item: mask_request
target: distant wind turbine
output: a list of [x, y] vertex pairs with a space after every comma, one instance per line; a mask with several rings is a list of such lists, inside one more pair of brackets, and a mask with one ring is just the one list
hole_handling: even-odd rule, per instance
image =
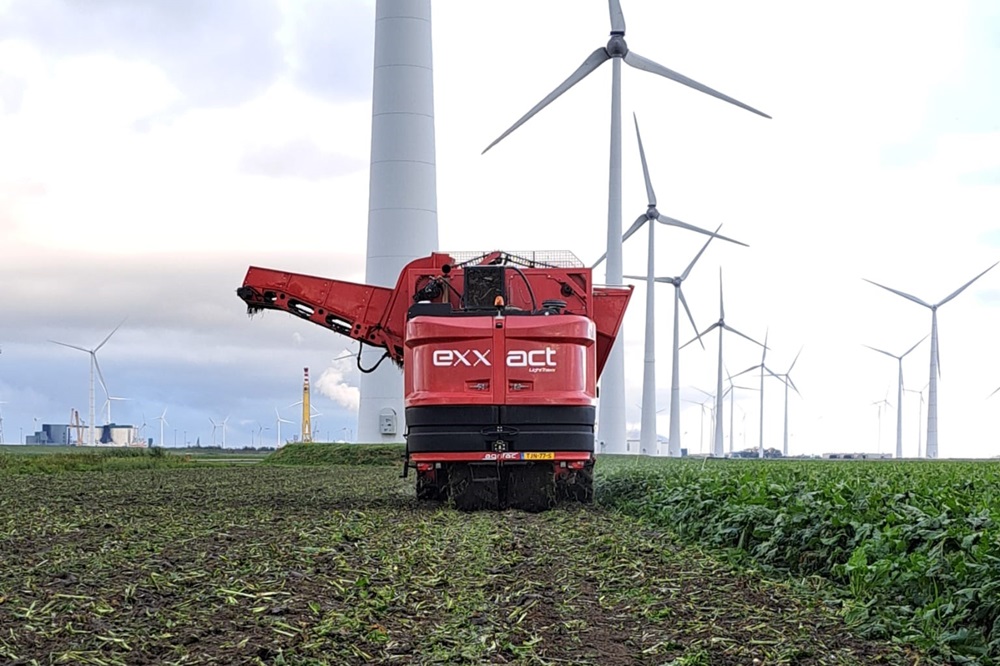
[[881, 419], [883, 408], [887, 409], [892, 407], [891, 403], [887, 400], [888, 390], [887, 389], [885, 398], [880, 401], [873, 401], [872, 405], [878, 405], [878, 431], [877, 450], [880, 455], [881, 453], [881, 436], [882, 432], [881, 423]]
[[[734, 399], [736, 389], [756, 391], [756, 388], [734, 385], [733, 378], [726, 369], [726, 374], [730, 385], [725, 391], [724, 396], [728, 394], [730, 398], [730, 423], [729, 454], [732, 455], [734, 450], [734, 409], [736, 405]], [[745, 419], [745, 410], [744, 412], [744, 421]]]
[[929, 303], [912, 295], [886, 286], [867, 279], [865, 281], [930, 309], [932, 314], [930, 364], [930, 373], [928, 399], [926, 458], [938, 458], [937, 382], [940, 372], [937, 321], [937, 310], [958, 295], [1000, 262], [997, 262], [973, 278], [942, 300], [934, 304]]
[[760, 368], [760, 404], [759, 427], [759, 440], [758, 455], [760, 459], [764, 459], [764, 441], [763, 437], [764, 427], [763, 411], [764, 405], [764, 380], [767, 375], [775, 376], [778, 375], [766, 366], [766, 356], [769, 331], [766, 331], [764, 344], [763, 345], [761, 363], [750, 367], [734, 375], [735, 377]]
[[279, 413], [277, 407], [275, 407], [276, 421], [276, 447], [279, 448], [282, 446], [281, 435], [281, 424], [286, 423], [290, 424], [293, 422], [282, 418]]
[[[621, 143], [621, 61], [635, 68], [656, 74], [745, 109], [766, 118], [770, 116], [737, 100], [643, 57], [628, 48], [625, 39], [626, 25], [619, 0], [609, 0], [611, 30], [609, 42], [591, 53], [580, 67], [487, 147], [486, 152], [540, 111], [608, 60], [612, 60], [612, 97], [607, 242], [607, 265], [605, 282], [609, 284], [621, 284], [623, 275], [622, 262]], [[622, 342], [624, 336], [620, 333], [607, 360], [602, 378], [602, 397], [600, 401], [599, 436], [611, 453], [625, 453], [626, 435], [624, 395], [624, 360]]]
[[102, 348], [120, 327], [126, 322], [124, 318], [95, 348], [91, 349], [52, 340], [48, 340], [55, 344], [85, 352], [90, 355], [89, 419], [88, 424], [88, 446], [94, 446], [96, 441], [94, 428], [95, 420], [95, 367], [102, 386], [107, 394], [107, 389], [99, 365], [97, 358], [97, 351]]
[[922, 457], [923, 444], [922, 439], [923, 411], [923, 407], [925, 403], [924, 392], [928, 387], [928, 385], [924, 385], [926, 386], [919, 390], [903, 388], [904, 392], [915, 393], [919, 395], [918, 420], [918, 425], [917, 429], [918, 439], [917, 456], [918, 458]]
[[785, 373], [770, 373], [775, 377], [782, 380], [784, 384], [784, 418], [783, 441], [783, 456], [787, 458], [789, 454], [788, 445], [789, 438], [788, 423], [788, 388], [791, 387], [801, 398], [801, 394], [792, 380], [790, 374], [796, 363], [801, 353], [801, 348]]
[[120, 397], [108, 395], [104, 406], [106, 413], [106, 424], [113, 424], [111, 413], [111, 401], [128, 401], [132, 399], [125, 397]]
[[[722, 275], [722, 270], [720, 266], [719, 274], [720, 278], [720, 312], [718, 320], [703, 331], [699, 335], [704, 336], [714, 329], [719, 329], [717, 384], [715, 411], [715, 427], [712, 454], [719, 457], [724, 456], [723, 435], [723, 373], [724, 369], [723, 354], [723, 332], [727, 331], [763, 347], [763, 345], [745, 334], [728, 325], [725, 320]], [[695, 341], [693, 339], [683, 345], [682, 348]]]
[[[656, 378], [655, 367], [655, 281], [665, 282], [675, 280], [655, 277], [655, 222], [679, 227], [709, 235], [709, 242], [715, 237], [745, 246], [746, 244], [663, 215], [656, 209], [656, 197], [653, 189], [637, 120], [633, 114], [648, 201], [647, 210], [638, 217], [622, 238], [623, 243], [645, 224], [649, 222], [646, 276], [623, 276], [630, 279], [640, 279], [646, 281], [646, 327], [644, 343], [644, 365], [640, 438], [640, 452], [648, 455], [657, 450], [657, 443], [655, 411]], [[679, 442], [675, 445], [669, 444], [671, 452], [676, 448], [679, 456]], [[674, 367], [677, 367], [676, 338], [675, 332], [675, 346]], [[605, 259], [606, 253], [595, 262], [595, 267]], [[696, 261], [707, 246], [707, 242], [692, 264]]]
[[160, 416], [157, 417], [153, 420], [158, 420], [160, 423], [160, 436], [158, 445], [161, 447], [165, 447], [164, 440], [164, 425], [169, 425], [166, 420], [165, 415], [168, 408], [164, 408], [164, 409]]
[[895, 457], [899, 459], [903, 457], [902, 450], [902, 427], [903, 391], [904, 389], [902, 363], [903, 359], [925, 340], [927, 335], [901, 355], [896, 355], [884, 350], [875, 348], [868, 345], [863, 345], [868, 348], [897, 360], [898, 367], [897, 408], [897, 422], [896, 445]]

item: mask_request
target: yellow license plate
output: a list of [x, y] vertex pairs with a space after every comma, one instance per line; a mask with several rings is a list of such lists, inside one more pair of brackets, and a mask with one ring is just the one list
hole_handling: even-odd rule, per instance
[[524, 452], [524, 460], [554, 460], [554, 452]]

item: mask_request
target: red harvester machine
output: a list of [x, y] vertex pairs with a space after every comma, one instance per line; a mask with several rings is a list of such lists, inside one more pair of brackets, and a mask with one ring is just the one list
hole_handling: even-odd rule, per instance
[[403, 367], [405, 388], [406, 454], [404, 474], [415, 469], [417, 496], [422, 499], [451, 499], [459, 509], [514, 507], [532, 511], [547, 509], [561, 497], [589, 503], [593, 497], [596, 384], [617, 335], [633, 289], [627, 286], [594, 286], [591, 271], [569, 252], [482, 253], [435, 253], [405, 265], [393, 289], [250, 266], [238, 295], [252, 314], [267, 308], [286, 311], [366, 344], [384, 349], [383, 356]]

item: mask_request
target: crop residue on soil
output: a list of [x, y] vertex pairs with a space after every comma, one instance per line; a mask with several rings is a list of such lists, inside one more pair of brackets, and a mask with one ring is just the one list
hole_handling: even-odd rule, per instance
[[2, 478], [0, 501], [0, 663], [187, 664], [523, 663], [740, 665], [753, 663], [836, 664], [913, 663], [896, 649], [855, 639], [833, 616], [780, 590], [729, 573], [722, 565], [631, 519], [594, 507], [567, 507], [544, 513], [461, 513], [436, 504], [419, 504], [395, 467], [253, 468], [185, 468]]

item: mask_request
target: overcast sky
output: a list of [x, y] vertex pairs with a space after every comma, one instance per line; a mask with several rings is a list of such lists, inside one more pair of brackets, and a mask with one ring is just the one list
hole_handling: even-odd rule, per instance
[[[147, 424], [144, 435], [159, 440], [157, 417], [166, 408], [165, 442], [212, 442], [211, 419], [229, 419], [228, 445], [250, 444], [251, 431], [275, 442], [275, 407], [295, 423], [303, 366], [312, 368], [318, 437], [340, 439], [355, 428], [358, 379], [351, 362], [332, 363], [349, 341], [280, 312], [249, 319], [234, 292], [250, 264], [355, 280], [363, 279], [370, 129], [374, 2], [358, 0], [175, 0], [164, 2], [0, 0], [0, 282], [6, 294], [0, 316], [0, 399], [7, 442], [41, 422], [66, 422], [73, 407], [87, 418], [88, 355], [47, 341], [94, 347], [123, 319], [127, 321], [98, 354], [111, 394], [131, 399], [113, 404], [114, 421]], [[801, 347], [789, 409], [792, 453], [894, 449], [896, 363], [862, 345], [902, 353], [930, 331], [930, 311], [862, 281], [870, 279], [936, 302], [1000, 258], [1000, 10], [991, 2], [642, 2], [623, 0], [630, 49], [771, 114], [769, 121], [657, 77], [625, 67], [622, 113], [638, 117], [661, 212], [739, 238], [750, 248], [712, 244], [684, 287], [700, 328], [718, 319], [718, 268], [723, 268], [727, 322], [753, 338], [769, 337], [768, 364], [783, 373]], [[600, 0], [436, 1], [433, 15], [439, 218], [441, 249], [570, 249], [589, 264], [605, 250], [611, 67], [605, 65], [484, 156], [481, 150], [608, 40], [607, 3]], [[1000, 453], [1000, 395], [986, 399], [1000, 384], [1000, 266], [939, 311], [942, 377], [938, 388], [941, 456], [992, 456]], [[644, 295], [640, 284], [625, 322], [628, 420], [639, 425]], [[680, 353], [684, 398], [701, 400], [695, 386], [714, 392], [717, 336]], [[657, 264], [660, 276], [680, 273], [702, 243], [695, 234], [659, 227]], [[671, 288], [663, 284], [657, 300], [658, 407], [669, 405]], [[633, 126], [624, 124], [624, 225], [646, 209]], [[758, 444], [758, 395], [741, 391], [736, 412], [736, 448]], [[781, 447], [782, 385], [771, 379], [765, 384], [765, 444]], [[907, 385], [919, 391], [928, 382], [929, 344], [925, 341], [903, 362]], [[735, 372], [760, 361], [752, 344], [732, 337], [725, 342], [726, 365]], [[916, 454], [919, 398], [910, 393], [904, 402], [904, 453]], [[681, 422], [685, 448], [699, 450], [701, 408], [686, 403]], [[625, 273], [645, 271], [645, 231], [625, 244]], [[879, 421], [876, 405], [888, 392], [894, 408]]]

